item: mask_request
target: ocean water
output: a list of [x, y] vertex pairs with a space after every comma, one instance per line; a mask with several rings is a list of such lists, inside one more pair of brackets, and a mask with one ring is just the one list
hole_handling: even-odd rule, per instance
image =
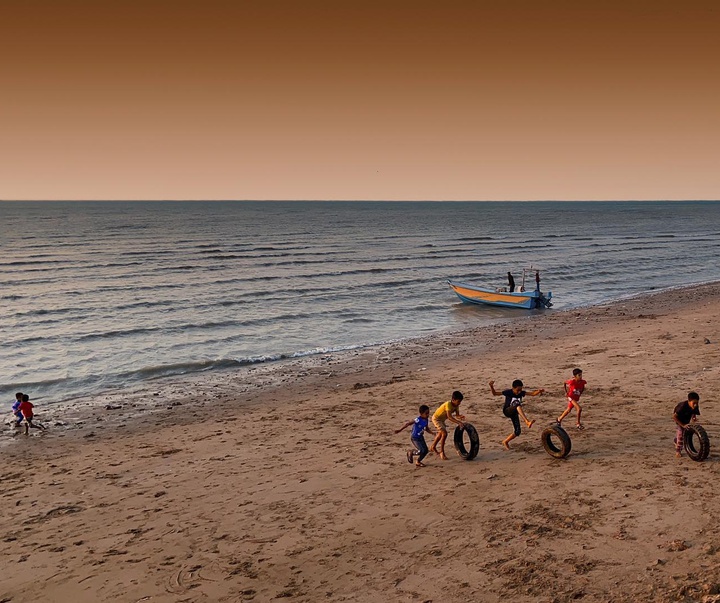
[[647, 291], [720, 280], [720, 202], [541, 202], [535, 203], [333, 202], [0, 202], [0, 399], [12, 400], [14, 390], [23, 390], [46, 403], [100, 392], [163, 376], [232, 368], [240, 365], [372, 345], [528, 315], [526, 311], [462, 305], [446, 284], [447, 278], [503, 286], [508, 269], [519, 279], [522, 266], [542, 266], [542, 289], [553, 291], [554, 310], [615, 300]]

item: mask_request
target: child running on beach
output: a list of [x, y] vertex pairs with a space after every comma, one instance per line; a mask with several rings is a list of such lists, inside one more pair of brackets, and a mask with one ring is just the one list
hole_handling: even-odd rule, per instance
[[583, 375], [581, 368], [575, 368], [573, 371], [573, 377], [564, 382], [564, 387], [568, 403], [567, 407], [557, 420], [557, 424], [561, 424], [562, 420], [575, 408], [577, 412], [576, 423], [576, 428], [580, 430], [585, 429], [581, 422], [581, 415], [582, 409], [579, 403], [579, 399], [583, 392], [587, 383], [582, 377]]
[[695, 422], [698, 415], [700, 415], [699, 404], [699, 396], [695, 391], [688, 393], [687, 401], [682, 401], [674, 407], [673, 419], [676, 424], [676, 433], [674, 441], [676, 452], [676, 457], [680, 458], [682, 454], [684, 433], [685, 429], [690, 422]]
[[[451, 400], [444, 403], [433, 414], [432, 421], [438, 431], [430, 448], [431, 451], [439, 455], [442, 460], [446, 460], [449, 458], [445, 455], [444, 448], [445, 442], [447, 438], [447, 433], [446, 420], [454, 423], [461, 427], [464, 426], [463, 422], [466, 418], [459, 414], [459, 407], [464, 397], [462, 393], [456, 390], [452, 394]], [[439, 443], [440, 451], [436, 450]]]
[[522, 399], [527, 395], [533, 396], [542, 395], [545, 390], [541, 388], [530, 392], [523, 391], [523, 383], [520, 379], [512, 382], [512, 388], [497, 392], [494, 387], [494, 381], [489, 382], [491, 393], [496, 396], [504, 396], [505, 398], [503, 409], [503, 414], [512, 420], [514, 431], [506, 438], [502, 442], [503, 447], [509, 451], [509, 442], [521, 434], [521, 429], [519, 419], [521, 417], [529, 429], [536, 422], [528, 419], [523, 410], [522, 405]]
[[419, 406], [419, 416], [412, 421], [409, 421], [394, 432], [399, 433], [409, 426], [413, 426], [411, 434], [411, 441], [413, 445], [413, 449], [407, 451], [407, 458], [409, 463], [413, 463], [413, 457], [417, 454], [417, 459], [414, 464], [418, 467], [425, 467], [426, 465], [422, 462], [429, 451], [428, 447], [424, 438], [424, 432], [426, 431], [432, 435], [433, 434], [428, 425], [430, 408], [426, 405]]
[[29, 400], [29, 396], [26, 394], [22, 395], [22, 400], [19, 406], [19, 410], [22, 414], [22, 418], [26, 421], [27, 425], [32, 428], [37, 428], [42, 430], [46, 430], [44, 426], [40, 424], [34, 424], [33, 421], [34, 414], [33, 411], [34, 406]]
[[22, 402], [23, 396], [23, 392], [17, 392], [15, 395], [16, 399], [12, 406], [12, 410], [15, 418], [14, 421], [14, 425], [17, 429], [20, 426], [23, 420], [23, 415], [19, 408]]

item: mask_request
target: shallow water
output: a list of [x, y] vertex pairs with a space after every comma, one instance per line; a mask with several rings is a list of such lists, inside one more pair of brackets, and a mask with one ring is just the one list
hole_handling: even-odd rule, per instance
[[447, 278], [504, 286], [506, 271], [512, 270], [519, 285], [521, 268], [531, 264], [543, 267], [542, 290], [552, 290], [556, 309], [594, 304], [654, 290], [720, 279], [720, 203], [708, 202], [385, 203], [363, 202], [202, 202], [0, 203], [2, 254], [0, 258], [0, 394], [10, 402], [16, 389], [51, 402], [167, 375], [182, 374], [355, 347], [473, 326], [527, 314], [523, 311], [462, 305], [445, 283]]

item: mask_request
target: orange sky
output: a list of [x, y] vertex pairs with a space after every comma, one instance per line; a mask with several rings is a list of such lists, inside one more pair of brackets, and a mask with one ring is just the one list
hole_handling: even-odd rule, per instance
[[479, 0], [475, 2], [264, 0], [245, 2], [0, 0], [0, 199], [719, 199], [720, 191], [720, 6], [716, 2]]

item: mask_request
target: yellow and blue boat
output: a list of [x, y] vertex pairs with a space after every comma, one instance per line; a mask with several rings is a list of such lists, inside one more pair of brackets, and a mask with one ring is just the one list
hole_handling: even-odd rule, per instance
[[[450, 280], [446, 281], [461, 300], [466, 303], [481, 304], [513, 308], [528, 309], [540, 309], [552, 307], [552, 292], [545, 293], [541, 292], [540, 287], [539, 270], [531, 268], [523, 270], [523, 279], [518, 291], [510, 291], [506, 288], [494, 288], [487, 286], [479, 286]], [[535, 272], [536, 288], [530, 291], [526, 291], [524, 286], [526, 274]]]

